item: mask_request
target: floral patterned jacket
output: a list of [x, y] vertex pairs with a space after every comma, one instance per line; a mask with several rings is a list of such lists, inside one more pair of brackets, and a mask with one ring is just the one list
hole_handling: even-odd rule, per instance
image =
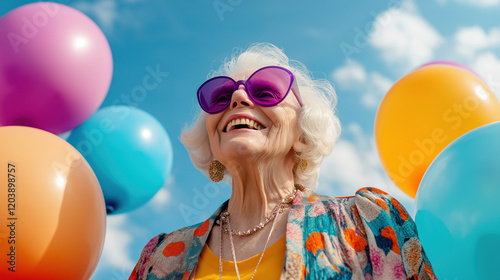
[[[286, 244], [285, 263], [280, 279], [437, 279], [433, 272], [431, 265], [421, 245], [414, 222], [399, 202], [383, 191], [373, 188], [364, 188], [357, 191], [355, 196], [345, 197], [329, 197], [318, 195], [311, 190], [301, 186], [301, 190], [297, 191], [288, 218], [286, 233]], [[208, 219], [202, 223], [175, 231], [167, 235], [163, 233], [155, 237], [145, 246], [129, 280], [188, 279], [194, 279], [199, 255], [219, 214], [226, 206], [227, 201]]]

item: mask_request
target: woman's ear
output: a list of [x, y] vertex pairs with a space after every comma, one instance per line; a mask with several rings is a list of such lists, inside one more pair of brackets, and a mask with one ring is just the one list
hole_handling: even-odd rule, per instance
[[306, 141], [304, 136], [300, 136], [298, 140], [293, 144], [292, 148], [295, 152], [299, 154], [303, 152], [307, 147], [308, 145]]

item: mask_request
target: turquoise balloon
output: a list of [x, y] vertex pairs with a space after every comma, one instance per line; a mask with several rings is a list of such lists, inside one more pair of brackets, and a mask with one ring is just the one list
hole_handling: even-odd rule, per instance
[[497, 265], [500, 259], [500, 122], [495, 122], [475, 129], [461, 136], [445, 148], [435, 159], [428, 168], [422, 179], [415, 200], [415, 220], [421, 241], [433, 267], [438, 279], [500, 279]]
[[142, 206], [151, 199], [164, 184], [171, 170], [173, 157], [172, 147], [168, 134], [160, 123], [148, 113], [133, 107], [123, 106], [114, 106], [100, 109], [81, 125], [73, 129], [67, 141], [75, 147], [86, 159], [96, 174], [102, 189], [108, 214], [115, 214], [127, 212]]

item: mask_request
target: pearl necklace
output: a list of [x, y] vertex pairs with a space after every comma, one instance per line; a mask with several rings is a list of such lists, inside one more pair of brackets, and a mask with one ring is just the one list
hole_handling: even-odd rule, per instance
[[[275, 219], [272, 225], [270, 232], [268, 236], [263, 250], [261, 254], [258, 262], [250, 280], [254, 278], [256, 272], [260, 264], [263, 257], [271, 236], [273, 232], [276, 222], [279, 219]], [[235, 267], [236, 275], [238, 280], [240, 280], [239, 270], [238, 269], [234, 246], [234, 244], [232, 234], [229, 235], [230, 241], [233, 260]], [[219, 267], [219, 279], [222, 280], [223, 265], [222, 258], [222, 226], [220, 226], [220, 244]], [[231, 230], [229, 219], [228, 217], [224, 217], [220, 219], [224, 222], [227, 222], [227, 227], [228, 225], [229, 230]], [[277, 216], [278, 215], [279, 215], [281, 208], [278, 208]]]
[[277, 217], [278, 213], [289, 207], [295, 196], [297, 189], [296, 189], [290, 194], [281, 200], [275, 207], [271, 213], [271, 215], [267, 217], [257, 225], [251, 229], [244, 231], [239, 231], [231, 230], [228, 226], [224, 227], [220, 221], [228, 218], [230, 214], [227, 210], [221, 213], [221, 219], [216, 220], [216, 224], [221, 226], [221, 229], [225, 232], [223, 233], [229, 234], [233, 236], [247, 236], [252, 234], [263, 228], [271, 221]]
[[[250, 280], [254, 278], [256, 272], [261, 262], [278, 219], [276, 218], [284, 208], [283, 209], [282, 205], [287, 205], [292, 202], [293, 199], [297, 190], [296, 188], [292, 193], [280, 201], [276, 207], [275, 207], [271, 216], [266, 218], [266, 221], [263, 225], [263, 221], [258, 225], [252, 229], [252, 232], [248, 231], [241, 235], [249, 235], [264, 227], [270, 220], [274, 219], [270, 232], [268, 236], [263, 250], [261, 254], [255, 269]], [[240, 280], [239, 270], [238, 269], [233, 239], [233, 235], [242, 236], [231, 230], [229, 218], [229, 212], [226, 210], [221, 214], [220, 223], [218, 219], [216, 224], [220, 225], [220, 237], [219, 272], [219, 279], [222, 280], [223, 265], [222, 258], [222, 241], [223, 223], [226, 222], [228, 230], [223, 232], [229, 233], [231, 248], [233, 260], [237, 277], [238, 280]]]

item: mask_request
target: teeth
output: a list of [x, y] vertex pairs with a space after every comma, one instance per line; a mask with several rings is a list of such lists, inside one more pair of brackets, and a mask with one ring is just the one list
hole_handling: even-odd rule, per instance
[[236, 125], [243, 124], [245, 124], [249, 126], [249, 128], [257, 130], [264, 129], [262, 128], [264, 127], [257, 122], [249, 119], [239, 118], [241, 119], [236, 119], [231, 121], [227, 124], [226, 131], [227, 132], [228, 132], [234, 129]]

